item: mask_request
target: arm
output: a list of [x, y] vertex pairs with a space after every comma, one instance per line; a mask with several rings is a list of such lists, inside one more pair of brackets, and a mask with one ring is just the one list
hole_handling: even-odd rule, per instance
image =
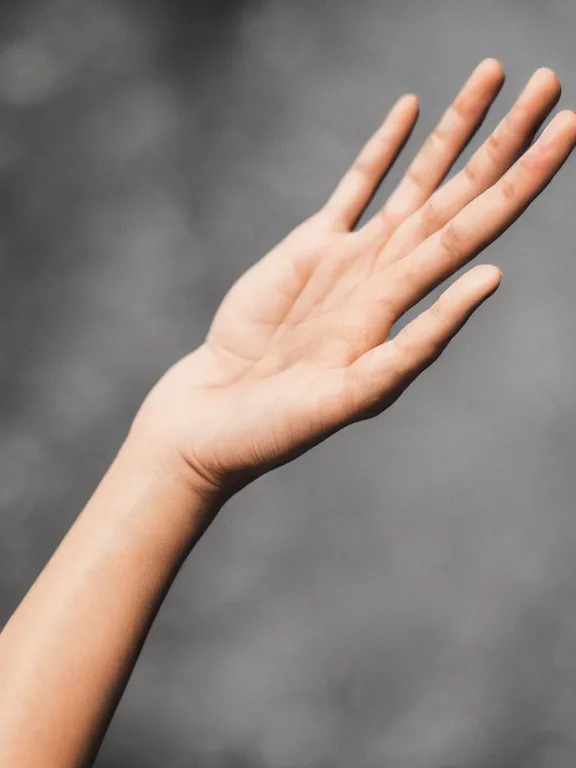
[[79, 768], [92, 762], [165, 592], [201, 533], [230, 496], [263, 473], [294, 458], [348, 424], [379, 414], [437, 357], [478, 306], [498, 287], [501, 272], [493, 266], [475, 267], [450, 286], [436, 303], [390, 339], [391, 326], [411, 307], [503, 232], [557, 172], [576, 144], [576, 116], [568, 111], [558, 114], [539, 141], [521, 155], [560, 95], [559, 82], [549, 70], [538, 70], [507, 116], [459, 174], [440, 187], [449, 169], [474, 132], [503, 83], [499, 63], [489, 59], [476, 69], [381, 211], [358, 231], [355, 225], [414, 124], [418, 111], [414, 96], [400, 100], [323, 207], [241, 277], [223, 300], [203, 345], [170, 368], [143, 402], [128, 436], [102, 482], [0, 635], [0, 764], [18, 768]]
[[93, 495], [0, 635], [0, 765], [15, 768], [68, 768], [91, 764], [164, 596], [196, 539], [218, 509], [218, 504], [190, 482], [183, 483], [177, 473], [150, 464], [140, 457], [128, 438]]

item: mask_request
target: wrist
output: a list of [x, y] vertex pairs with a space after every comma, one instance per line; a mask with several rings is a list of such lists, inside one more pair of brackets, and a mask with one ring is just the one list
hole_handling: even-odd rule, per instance
[[202, 534], [227, 500], [222, 492], [190, 467], [177, 450], [154, 443], [136, 431], [130, 430], [114, 460], [111, 470], [123, 478], [122, 482], [132, 484], [140, 488], [142, 495], [148, 498], [151, 513], [154, 517], [156, 507], [164, 525], [173, 524], [176, 528], [176, 534], [187, 540], [192, 546]]

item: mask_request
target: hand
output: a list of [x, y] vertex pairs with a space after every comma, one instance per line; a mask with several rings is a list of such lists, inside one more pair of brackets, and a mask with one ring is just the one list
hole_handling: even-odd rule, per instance
[[576, 114], [569, 110], [559, 113], [532, 147], [530, 142], [560, 96], [560, 84], [554, 73], [544, 68], [535, 73], [508, 114], [460, 172], [440, 187], [446, 174], [477, 129], [504, 82], [501, 63], [488, 58], [477, 67], [416, 156], [398, 187], [377, 214], [360, 229], [354, 228], [380, 182], [410, 134], [418, 115], [417, 97], [409, 95], [400, 99], [354, 162], [324, 207], [293, 231], [233, 285], [218, 309], [203, 345], [176, 363], [153, 388], [136, 417], [132, 430], [155, 451], [168, 449], [183, 457], [192, 474], [210, 490], [233, 492], [264, 472], [290, 460], [349, 423], [374, 416], [392, 404], [415, 377], [436, 359], [474, 310], [498, 287], [501, 275], [496, 266], [476, 266], [450, 286], [437, 301], [390, 340], [391, 327], [408, 310], [500, 235], [544, 188], [565, 161], [576, 143]]

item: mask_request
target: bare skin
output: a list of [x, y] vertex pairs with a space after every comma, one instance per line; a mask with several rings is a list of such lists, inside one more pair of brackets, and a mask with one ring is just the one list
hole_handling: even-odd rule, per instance
[[498, 237], [545, 187], [576, 145], [576, 115], [568, 109], [556, 115], [536, 144], [529, 144], [558, 100], [561, 86], [551, 70], [538, 69], [503, 121], [456, 176], [442, 186], [443, 179], [479, 125], [504, 82], [501, 64], [488, 58], [475, 70], [380, 211], [358, 230], [357, 222], [415, 123], [419, 106], [414, 95], [399, 100], [324, 206], [243, 275], [225, 296], [203, 344], [170, 368], [145, 399], [120, 450], [98, 488], [0, 634], [0, 764], [20, 768], [74, 768], [91, 765], [159, 607], [178, 570], [211, 520], [232, 494], [275, 466], [285, 463], [348, 424], [382, 413], [438, 355], [479, 305], [499, 287], [501, 273], [494, 265], [475, 266], [449, 287], [433, 305], [390, 339], [393, 324], [411, 307]]
[[[506, 117], [460, 172], [443, 186], [439, 185], [478, 126], [504, 81], [501, 64], [489, 58], [478, 66], [409, 167], [407, 174], [379, 212], [359, 230], [353, 228], [417, 119], [418, 104], [415, 96], [401, 98], [352, 166], [324, 207], [303, 223], [241, 277], [224, 298], [203, 345], [175, 365], [154, 388], [142, 410], [140, 422], [164, 423], [167, 444], [176, 445], [195, 474], [205, 478], [208, 487], [237, 489], [267, 469], [287, 461], [349, 423], [375, 415], [390, 405], [416, 376], [436, 358], [474, 310], [498, 287], [501, 275], [496, 266], [476, 266], [446, 290], [437, 303], [389, 340], [392, 325], [410, 308], [503, 232], [550, 180], [573, 148], [576, 116], [571, 110], [559, 113], [537, 144], [522, 154], [561, 94], [558, 78], [548, 69], [537, 70]], [[559, 135], [547, 141], [555, 128]]]

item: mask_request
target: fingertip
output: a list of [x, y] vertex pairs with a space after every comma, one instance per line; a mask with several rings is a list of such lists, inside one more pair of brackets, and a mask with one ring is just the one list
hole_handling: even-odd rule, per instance
[[500, 285], [502, 274], [499, 268], [493, 265], [486, 264], [476, 266], [469, 270], [454, 284], [455, 288], [455, 296], [458, 291], [460, 301], [467, 305], [471, 305], [474, 309], [480, 306], [484, 300], [493, 294]]
[[541, 78], [545, 78], [549, 80], [554, 82], [557, 88], [561, 88], [561, 84], [558, 76], [555, 71], [548, 67], [540, 67], [535, 73]]
[[419, 100], [417, 95], [413, 93], [406, 93], [399, 99], [399, 104], [404, 107], [410, 107], [414, 109], [419, 109]]
[[500, 269], [494, 265], [485, 264], [483, 265], [478, 265], [471, 270], [469, 274], [473, 275], [476, 285], [481, 286], [489, 287], [493, 285], [495, 289], [500, 284], [502, 277], [502, 273]]
[[388, 125], [390, 120], [400, 119], [403, 123], [408, 119], [410, 123], [415, 122], [419, 114], [419, 106], [418, 97], [412, 93], [405, 93], [396, 100], [391, 108], [382, 121], [381, 129]]
[[494, 266], [494, 264], [478, 264], [470, 270], [469, 269], [468, 275], [474, 278], [475, 283], [493, 282], [493, 281], [502, 277], [502, 273], [499, 268]]
[[496, 78], [503, 79], [505, 78], [505, 73], [503, 65], [500, 60], [494, 57], [487, 57], [481, 61], [477, 68], [477, 70], [481, 68]]
[[545, 67], [541, 67], [535, 71], [528, 81], [524, 93], [530, 97], [537, 93], [541, 96], [545, 94], [546, 101], [553, 100], [554, 103], [558, 101], [562, 93], [562, 87], [559, 79], [555, 72], [549, 68]]
[[493, 264], [480, 264], [486, 276], [486, 281], [489, 282], [500, 283], [502, 279], [502, 270], [498, 267]]
[[555, 116], [554, 120], [558, 126], [558, 130], [561, 130], [568, 126], [572, 126], [573, 129], [576, 128], [576, 112], [571, 109], [563, 109]]

